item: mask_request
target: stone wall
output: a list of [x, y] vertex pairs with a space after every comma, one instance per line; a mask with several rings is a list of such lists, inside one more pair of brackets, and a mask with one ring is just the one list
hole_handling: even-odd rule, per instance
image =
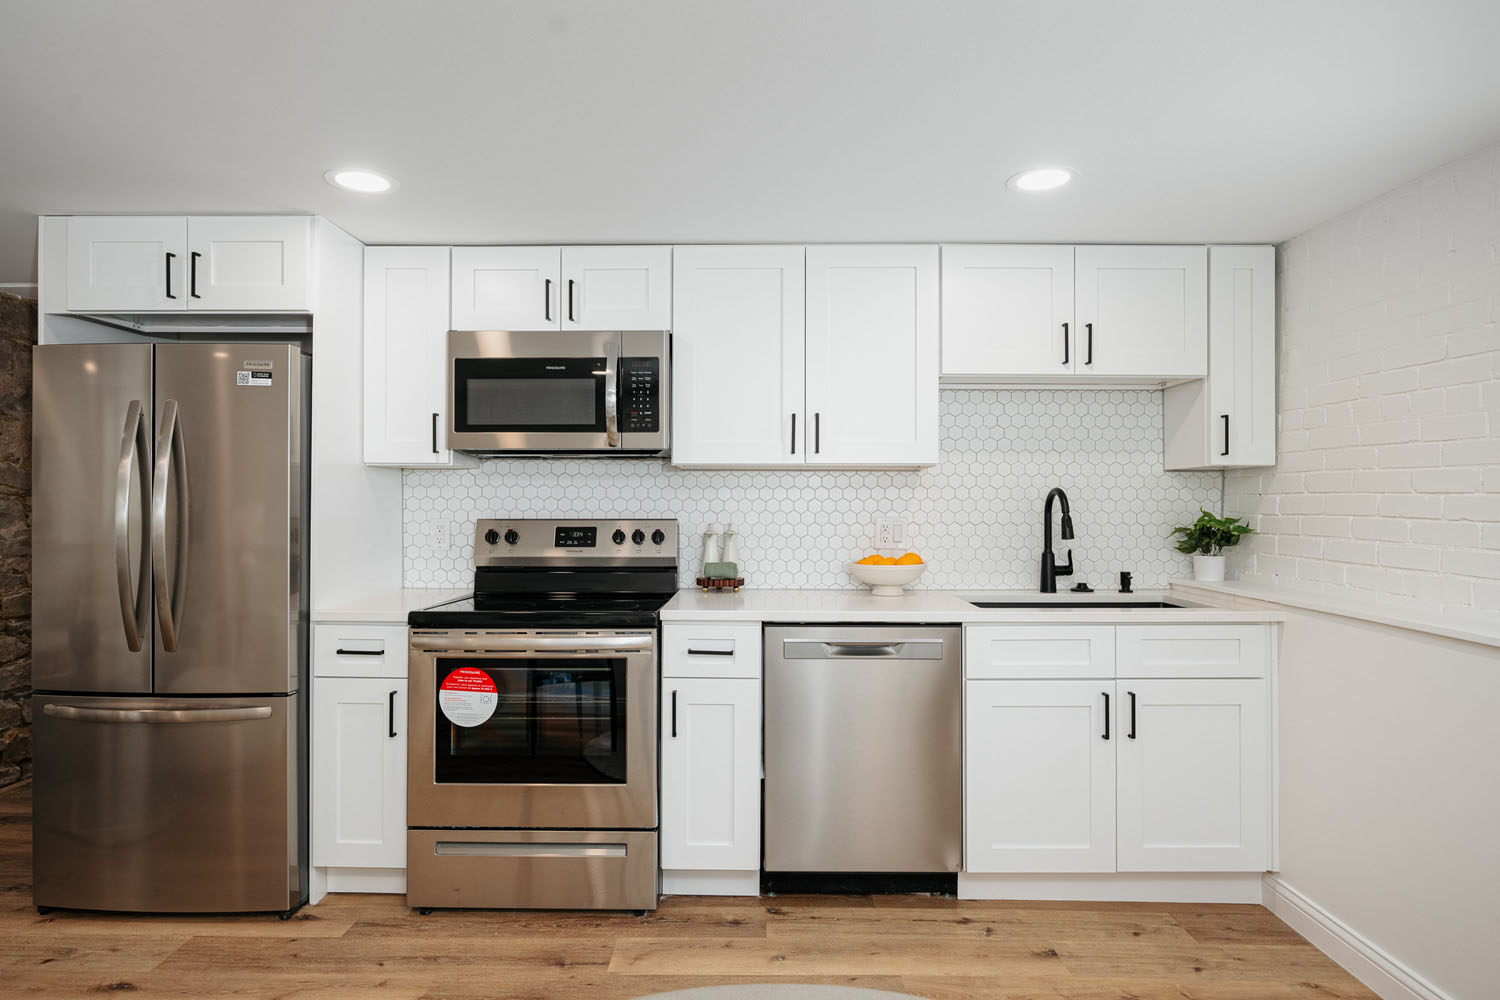
[[31, 528], [31, 351], [36, 329], [36, 302], [0, 293], [0, 788], [26, 778], [31, 774], [31, 618], [30, 532]]

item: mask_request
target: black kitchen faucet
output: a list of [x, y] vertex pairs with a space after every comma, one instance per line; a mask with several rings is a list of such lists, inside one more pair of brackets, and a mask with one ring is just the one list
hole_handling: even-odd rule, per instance
[[1068, 562], [1060, 567], [1055, 560], [1052, 537], [1052, 512], [1054, 498], [1061, 502], [1061, 539], [1066, 540], [1074, 539], [1074, 530], [1067, 495], [1061, 488], [1054, 488], [1047, 494], [1044, 504], [1044, 546], [1041, 558], [1040, 593], [1056, 593], [1056, 577], [1072, 575], [1074, 571], [1071, 549], [1068, 550]]

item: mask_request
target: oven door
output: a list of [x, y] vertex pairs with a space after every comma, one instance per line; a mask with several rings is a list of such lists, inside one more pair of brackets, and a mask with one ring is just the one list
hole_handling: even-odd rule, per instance
[[665, 332], [578, 331], [554, 332], [454, 331], [449, 332], [449, 447], [481, 453], [555, 451], [657, 453], [666, 449], [668, 336]]
[[409, 827], [652, 829], [656, 827], [656, 662], [654, 633], [636, 631], [581, 633], [413, 630], [411, 634], [407, 811]]

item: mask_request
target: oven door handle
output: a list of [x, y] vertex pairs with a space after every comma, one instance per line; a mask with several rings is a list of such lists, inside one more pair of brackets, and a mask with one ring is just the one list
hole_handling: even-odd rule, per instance
[[553, 652], [587, 654], [601, 650], [650, 653], [654, 636], [544, 637], [508, 636], [490, 636], [460, 633], [452, 636], [441, 634], [424, 634], [413, 637], [412, 651], [459, 651], [476, 653], [499, 652]]
[[620, 349], [619, 342], [617, 338], [610, 340], [605, 347], [604, 395], [606, 435], [609, 448], [620, 448], [620, 437], [618, 423], [618, 371], [620, 360]]

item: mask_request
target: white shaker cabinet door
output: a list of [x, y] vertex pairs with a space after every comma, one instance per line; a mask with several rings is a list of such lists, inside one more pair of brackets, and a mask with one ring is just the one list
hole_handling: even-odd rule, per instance
[[1216, 466], [1267, 466], [1275, 464], [1276, 406], [1275, 317], [1275, 248], [1270, 246], [1210, 247], [1209, 375], [1208, 380], [1209, 462]]
[[453, 247], [452, 252], [451, 322], [454, 330], [548, 331], [561, 329], [561, 252], [558, 247]]
[[311, 850], [313, 866], [337, 868], [404, 868], [406, 839], [406, 757], [407, 681], [403, 678], [317, 678], [313, 679], [311, 783]]
[[1076, 370], [1077, 353], [1074, 347], [1074, 247], [1068, 246], [1026, 245], [977, 245], [942, 247], [942, 375], [984, 378], [1071, 376]]
[[312, 216], [228, 216], [187, 218], [188, 265], [187, 308], [211, 311], [299, 312], [311, 310], [310, 262], [312, 257]]
[[760, 867], [760, 796], [761, 684], [755, 679], [664, 678], [662, 690], [660, 855], [662, 869], [679, 870], [755, 871]]
[[1269, 819], [1267, 688], [1262, 680], [1119, 680], [1116, 685], [1118, 795], [1118, 870], [1138, 872], [1203, 871], [1264, 871], [1268, 865]]
[[806, 461], [804, 401], [804, 248], [800, 246], [687, 246], [675, 248], [673, 283], [674, 306], [672, 459], [674, 464], [690, 466], [762, 466], [801, 465]]
[[1075, 371], [1084, 375], [1147, 378], [1202, 378], [1207, 373], [1207, 252], [1204, 246], [1078, 246], [1075, 251], [1075, 348], [1077, 356]]
[[938, 461], [939, 252], [936, 246], [808, 246], [807, 251], [807, 459], [810, 464], [860, 467], [932, 465]]
[[594, 246], [562, 248], [561, 320], [563, 329], [592, 330], [668, 330], [672, 328], [671, 301], [671, 282], [672, 248], [668, 246]]
[[74, 311], [151, 311], [187, 309], [188, 299], [187, 220], [183, 217], [100, 217], [74, 216], [67, 219], [67, 309]]
[[967, 682], [965, 734], [965, 871], [978, 873], [1063, 872], [1113, 872], [1115, 868], [1115, 747], [1120, 735], [1113, 730], [1108, 703], [1113, 694], [1112, 680], [1023, 681], [984, 680]]
[[364, 318], [364, 460], [366, 464], [411, 467], [449, 467], [456, 457], [446, 446], [448, 387], [446, 366], [449, 307], [449, 247], [367, 247], [365, 253]]

